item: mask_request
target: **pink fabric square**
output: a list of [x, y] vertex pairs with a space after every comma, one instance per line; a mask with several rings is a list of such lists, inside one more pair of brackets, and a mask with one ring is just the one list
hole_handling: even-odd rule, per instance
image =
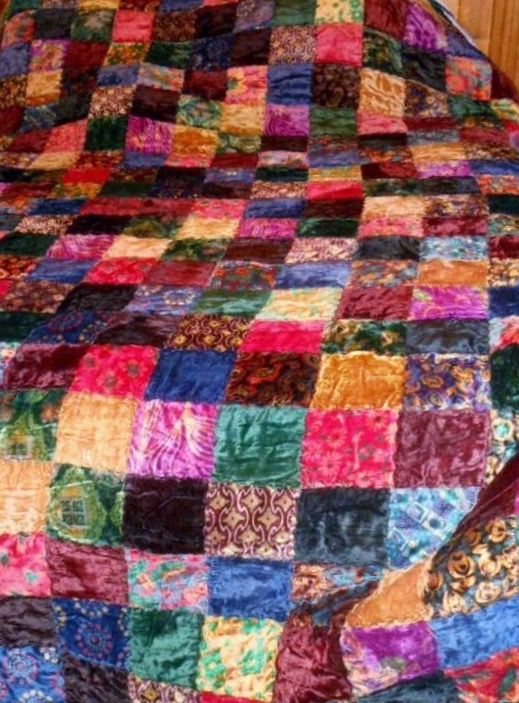
[[151, 12], [147, 12], [130, 10], [120, 10], [116, 12], [112, 36], [112, 42], [122, 42], [143, 43], [151, 41], [153, 23], [155, 15]]
[[324, 332], [324, 323], [318, 322], [303, 323], [291, 322], [255, 321], [249, 330], [240, 349], [241, 352], [277, 352], [282, 353], [286, 352], [319, 354], [321, 342]]
[[161, 155], [166, 155], [170, 153], [172, 144], [174, 127], [173, 124], [139, 117], [130, 117], [128, 125], [126, 141], [126, 149], [131, 152]]
[[392, 485], [398, 413], [383, 410], [358, 412], [338, 411], [311, 411], [307, 417], [302, 460], [302, 482], [305, 487], [333, 486], [346, 486], [362, 488], [386, 488]]
[[206, 479], [210, 477], [214, 468], [215, 429], [218, 411], [218, 406], [186, 403], [166, 403], [159, 400], [155, 400], [141, 404], [136, 419], [130, 452], [129, 471], [142, 475], [161, 477], [196, 478]]
[[488, 292], [475, 288], [456, 286], [448, 287], [422, 286], [414, 289], [410, 312], [410, 319], [414, 320], [429, 319], [460, 319], [473, 320], [486, 319], [488, 315]]
[[317, 27], [316, 58], [316, 63], [323, 63], [344, 64], [358, 67], [362, 66], [363, 54], [363, 29], [362, 25], [352, 24], [328, 24]]
[[309, 108], [305, 106], [292, 106], [272, 104], [267, 106], [265, 121], [265, 134], [269, 136], [308, 136], [309, 132]]
[[102, 257], [105, 252], [112, 244], [115, 238], [113, 235], [101, 234], [97, 235], [65, 235], [59, 238], [46, 254], [47, 258], [74, 260], [94, 260]]
[[241, 221], [238, 234], [238, 238], [255, 239], [267, 239], [271, 240], [286, 239], [294, 239], [296, 234], [297, 224], [297, 220], [286, 218], [269, 218], [249, 218]]
[[125, 398], [141, 399], [143, 396], [156, 364], [157, 350], [150, 347], [132, 345], [115, 347], [100, 345], [92, 347], [82, 358], [71, 386], [71, 391]]
[[49, 597], [51, 592], [50, 578], [46, 558], [45, 536], [40, 534], [33, 534], [29, 535], [0, 535], [0, 562], [3, 566], [0, 570], [0, 596], [12, 596], [17, 595], [37, 597]]

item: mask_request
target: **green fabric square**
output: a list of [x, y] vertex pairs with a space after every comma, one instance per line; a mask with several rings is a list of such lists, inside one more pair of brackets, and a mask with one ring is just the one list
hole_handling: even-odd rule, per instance
[[123, 231], [124, 235], [142, 238], [156, 238], [173, 239], [180, 229], [181, 224], [178, 220], [166, 218], [145, 217], [135, 217]]
[[0, 397], [0, 452], [5, 459], [47, 461], [52, 460], [55, 448], [59, 410], [64, 396], [64, 392], [55, 390], [47, 391], [32, 391], [15, 393], [2, 393]]
[[491, 392], [493, 405], [500, 410], [508, 410], [519, 411], [519, 346], [513, 345], [504, 348], [493, 354], [491, 358]]
[[58, 470], [52, 481], [49, 504], [47, 512], [47, 532], [52, 538], [74, 541], [86, 544], [115, 546], [121, 543], [122, 514], [124, 494], [122, 481], [112, 474], [97, 474], [90, 470], [63, 464]]
[[348, 238], [355, 237], [357, 233], [359, 225], [359, 221], [355, 219], [339, 218], [307, 218], [299, 221], [297, 233], [298, 238], [313, 237], [331, 237], [338, 238], [343, 237]]
[[45, 323], [51, 315], [29, 312], [8, 312], [0, 311], [0, 337], [5, 343], [10, 341], [19, 342], [25, 341], [34, 328]]
[[384, 34], [372, 30], [366, 29], [364, 36], [364, 65], [371, 68], [396, 75], [403, 76], [403, 68], [401, 54], [401, 46], [399, 42]]
[[189, 126], [210, 129], [216, 129], [219, 124], [221, 113], [221, 104], [217, 101], [203, 99], [186, 95], [182, 95], [179, 100], [176, 119], [176, 123]]
[[180, 42], [178, 43], [153, 43], [148, 51], [146, 59], [148, 62], [162, 66], [172, 67], [182, 69], [186, 69], [191, 51], [191, 42]]
[[15, 233], [9, 235], [0, 241], [0, 255], [8, 255], [21, 256], [38, 257], [43, 256], [56, 240], [56, 237], [46, 235], [26, 234], [21, 234]]
[[311, 106], [311, 132], [312, 136], [323, 136], [352, 137], [356, 135], [356, 112], [353, 110], [328, 108], [317, 106]]
[[76, 41], [99, 42], [108, 42], [110, 41], [114, 12], [107, 10], [87, 12], [79, 12], [72, 26], [71, 35], [72, 39]]
[[205, 292], [197, 303], [196, 312], [207, 314], [236, 316], [245, 317], [254, 317], [266, 303], [269, 296], [269, 291], [234, 292], [236, 293], [216, 290]]
[[173, 611], [164, 611], [132, 610], [130, 617], [130, 629], [131, 645], [130, 668], [133, 673], [142, 678], [182, 686], [193, 689], [195, 684], [203, 617], [200, 613], [191, 612], [185, 609], [180, 609]]
[[110, 151], [122, 149], [124, 146], [126, 127], [126, 117], [103, 117], [89, 120], [88, 124], [86, 144], [86, 149], [90, 151]]
[[210, 262], [222, 260], [228, 245], [228, 240], [222, 239], [201, 240], [193, 239], [185, 239], [172, 242], [161, 258], [164, 260], [189, 260], [203, 262]]
[[265, 486], [290, 487], [299, 485], [299, 461], [306, 414], [304, 409], [286, 407], [282, 408], [260, 407], [223, 406], [219, 418], [217, 428], [215, 480], [222, 482], [232, 482]]
[[274, 15], [272, 22], [273, 26], [296, 25], [306, 25], [313, 24], [316, 7], [316, 0], [306, 0], [302, 3], [301, 0], [277, 0]]
[[448, 98], [450, 111], [453, 117], [458, 120], [463, 120], [476, 117], [488, 119], [497, 123], [498, 119], [496, 115], [493, 111], [489, 103], [476, 101], [467, 96], [450, 95]]
[[255, 154], [261, 150], [261, 135], [237, 135], [220, 132], [218, 136], [217, 154]]

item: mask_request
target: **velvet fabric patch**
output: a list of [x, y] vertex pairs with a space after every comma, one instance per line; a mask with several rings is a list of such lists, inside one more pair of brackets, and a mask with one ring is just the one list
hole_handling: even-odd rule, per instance
[[343, 318], [386, 320], [400, 320], [408, 317], [412, 296], [412, 288], [408, 286], [390, 288], [373, 286], [365, 288], [357, 287], [350, 287], [346, 289], [340, 303], [338, 315]]
[[67, 700], [71, 703], [82, 703], [87, 697], [93, 703], [129, 703], [127, 676], [125, 672], [79, 660], [72, 657], [66, 657], [63, 665], [64, 688]]
[[133, 673], [143, 678], [148, 678], [156, 681], [174, 684], [194, 689], [201, 629], [203, 619], [201, 615], [182, 608], [171, 612], [154, 610], [149, 611], [136, 609], [132, 610], [130, 617], [130, 630], [133, 644], [130, 659], [130, 668]]
[[182, 554], [189, 554], [203, 553], [204, 549], [203, 527], [204, 523], [204, 501], [207, 488], [203, 481], [184, 479], [159, 479], [129, 475], [125, 484], [125, 496], [123, 534], [125, 544], [141, 549], [157, 553]]
[[440, 413], [431, 411], [423, 412], [403, 412], [400, 419], [395, 460], [396, 467], [394, 476], [395, 486], [399, 488], [414, 487], [435, 487], [479, 486], [484, 473], [490, 420], [487, 413], [467, 410], [447, 410]]
[[42, 647], [53, 647], [56, 643], [53, 611], [51, 601], [39, 598], [21, 597], [2, 597], [0, 601], [0, 616], [2, 620], [2, 631], [0, 635], [0, 646], [11, 649], [31, 646]]
[[288, 560], [294, 557], [294, 535], [296, 520], [296, 490], [222, 483], [210, 485], [206, 497], [204, 534], [206, 552], [212, 555], [231, 557], [253, 557], [276, 560]]
[[388, 491], [382, 490], [344, 488], [304, 490], [299, 498], [295, 547], [297, 560], [303, 562], [341, 564], [352, 566], [382, 566], [385, 559], [385, 548], [384, 543], [388, 517]]
[[312, 410], [307, 417], [302, 459], [302, 482], [304, 487], [335, 486], [348, 486], [362, 488], [384, 488], [391, 486], [394, 467], [393, 455], [396, 445], [397, 413], [390, 411], [351, 412], [335, 410], [329, 411]]
[[299, 462], [306, 411], [300, 408], [246, 407], [229, 405], [222, 407], [217, 426], [216, 461], [215, 480], [219, 482], [234, 482], [261, 486], [286, 487], [297, 486], [299, 481]]

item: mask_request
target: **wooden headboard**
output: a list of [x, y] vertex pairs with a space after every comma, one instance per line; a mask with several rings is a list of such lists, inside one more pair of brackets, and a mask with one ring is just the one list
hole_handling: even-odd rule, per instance
[[519, 90], [519, 0], [440, 0], [450, 10], [459, 22], [475, 40], [479, 46], [509, 78], [514, 81], [515, 85]]

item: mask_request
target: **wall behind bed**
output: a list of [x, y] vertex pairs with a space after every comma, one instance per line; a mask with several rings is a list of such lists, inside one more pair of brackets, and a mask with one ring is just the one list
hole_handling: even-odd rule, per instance
[[519, 90], [519, 0], [440, 0], [452, 12], [460, 24], [476, 41], [478, 45], [514, 82]]

